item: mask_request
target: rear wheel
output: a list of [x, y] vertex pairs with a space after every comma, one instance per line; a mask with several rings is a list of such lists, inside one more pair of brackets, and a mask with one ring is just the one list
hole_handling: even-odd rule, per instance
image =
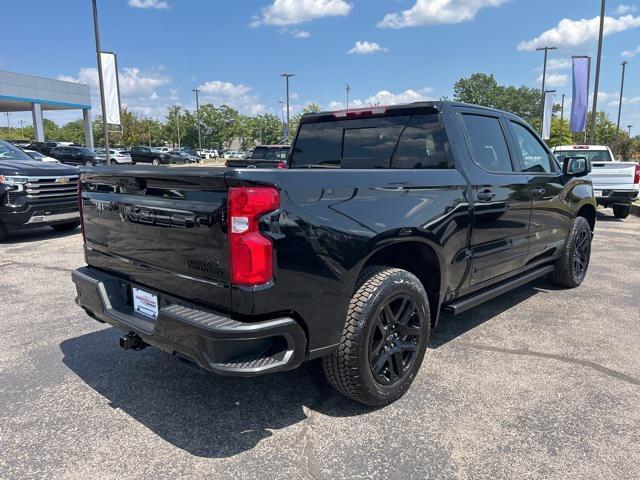
[[579, 286], [585, 278], [590, 258], [592, 233], [588, 221], [583, 217], [577, 217], [574, 222], [569, 240], [562, 257], [556, 263], [556, 268], [548, 277], [556, 284], [569, 288], [573, 288]]
[[80, 222], [79, 221], [75, 221], [73, 222], [72, 222], [56, 224], [51, 225], [52, 228], [57, 231], [67, 231], [75, 229], [80, 226]]
[[323, 359], [324, 371], [330, 383], [343, 395], [363, 404], [374, 406], [386, 405], [400, 398], [409, 388], [419, 369], [425, 354], [430, 330], [429, 309], [427, 295], [419, 279], [405, 270], [383, 267], [368, 267], [361, 275], [359, 285], [351, 300], [340, 344], [336, 351]]
[[614, 217], [622, 219], [627, 218], [630, 212], [631, 205], [614, 205], [613, 207]]
[[152, 164], [156, 166], [158, 166], [160, 164], [160, 160], [158, 158], [154, 158], [152, 161]]

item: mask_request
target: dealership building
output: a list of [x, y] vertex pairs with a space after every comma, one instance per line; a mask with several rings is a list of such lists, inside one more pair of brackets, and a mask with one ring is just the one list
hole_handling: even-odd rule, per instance
[[84, 122], [85, 143], [88, 147], [94, 148], [91, 112], [91, 102], [89, 86], [77, 83], [9, 72], [0, 71], [0, 113], [11, 112], [32, 112], [34, 132], [36, 141], [45, 141], [43, 119], [43, 111], [54, 110], [82, 110]]

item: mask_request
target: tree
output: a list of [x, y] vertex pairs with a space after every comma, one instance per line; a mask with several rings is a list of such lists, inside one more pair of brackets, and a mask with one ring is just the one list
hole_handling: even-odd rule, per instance
[[470, 77], [459, 79], [454, 86], [454, 100], [462, 102], [480, 105], [507, 111], [519, 116], [529, 123], [535, 128], [539, 128], [540, 122], [539, 118], [541, 110], [541, 95], [538, 89], [522, 86], [518, 87], [498, 85], [493, 75], [481, 73], [474, 73]]
[[561, 145], [565, 145], [573, 143], [572, 135], [569, 129], [569, 121], [565, 119], [561, 120], [557, 118], [553, 118], [551, 125], [551, 138], [547, 142], [550, 147]]

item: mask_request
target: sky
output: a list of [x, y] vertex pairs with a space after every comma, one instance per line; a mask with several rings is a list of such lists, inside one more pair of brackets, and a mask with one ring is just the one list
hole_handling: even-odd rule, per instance
[[[600, 3], [596, 0], [98, 0], [102, 49], [117, 52], [123, 105], [138, 114], [163, 120], [169, 105], [179, 104], [188, 109], [195, 108], [194, 88], [201, 89], [201, 103], [228, 104], [247, 114], [280, 113], [285, 94], [283, 72], [295, 73], [290, 84], [292, 113], [313, 101], [325, 109], [345, 108], [347, 82], [352, 86], [350, 105], [389, 104], [452, 96], [455, 81], [476, 72], [493, 73], [500, 84], [523, 85], [539, 88], [543, 55], [534, 49], [550, 44], [559, 48], [549, 54], [547, 87], [557, 89], [557, 103], [564, 93], [568, 109], [571, 95], [571, 55], [592, 55], [595, 64]], [[94, 98], [94, 116], [99, 107], [91, 0], [5, 0], [2, 7], [3, 27], [0, 32], [0, 70], [30, 74], [90, 84]], [[608, 0], [598, 105], [616, 121], [622, 60], [628, 61], [621, 124], [634, 124], [633, 134], [640, 134], [640, 0]], [[45, 117], [61, 123], [82, 117], [80, 112], [46, 112]], [[31, 123], [30, 115], [15, 114], [10, 121]]]

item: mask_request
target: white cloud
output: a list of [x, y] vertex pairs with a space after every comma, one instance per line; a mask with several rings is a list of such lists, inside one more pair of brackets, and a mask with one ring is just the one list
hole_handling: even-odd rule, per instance
[[347, 16], [351, 10], [352, 5], [344, 0], [274, 0], [272, 4], [262, 9], [260, 15], [253, 18], [251, 26], [267, 25], [278, 26], [286, 26], [299, 24], [315, 20], [320, 18], [334, 16]]
[[[560, 21], [557, 26], [544, 32], [537, 37], [529, 41], [523, 41], [516, 48], [521, 51], [530, 51], [542, 46], [573, 47], [580, 46], [597, 40], [599, 32], [599, 26], [600, 16], [589, 19], [584, 19], [574, 20], [565, 18]], [[631, 15], [627, 15], [616, 18], [612, 17], [605, 17], [604, 32], [605, 36], [635, 28], [640, 27], [640, 17], [635, 17]]]
[[[163, 71], [163, 66], [157, 66], [148, 71], [133, 67], [126, 67], [119, 70], [119, 81], [122, 106], [140, 115], [157, 117], [164, 115], [166, 109], [177, 97], [164, 97], [158, 93], [157, 89], [169, 85], [172, 81]], [[79, 70], [77, 76], [61, 75], [57, 78], [60, 80], [86, 84], [90, 86], [92, 97], [92, 104], [96, 115], [100, 113], [99, 85], [97, 68], [84, 67]]]
[[169, 9], [170, 7], [169, 2], [162, 0], [128, 0], [128, 5], [134, 8], [147, 9]]
[[[349, 100], [349, 108], [358, 108], [379, 105], [391, 105], [409, 103], [429, 100], [429, 95], [433, 92], [432, 88], [426, 87], [421, 89], [408, 89], [402, 92], [397, 93], [393, 93], [387, 90], [381, 90], [363, 100], [355, 98]], [[327, 106], [327, 110], [338, 110], [347, 108], [345, 102], [339, 101], [331, 101]]]
[[[170, 83], [169, 77], [160, 73], [161, 67], [154, 69], [147, 73], [143, 73], [139, 68], [131, 67], [124, 67], [119, 72], [119, 85], [122, 96], [132, 96], [151, 95], [157, 87], [163, 86]], [[77, 77], [65, 75], [61, 75], [57, 78], [61, 80], [75, 82], [89, 85], [91, 89], [97, 93], [99, 84], [98, 77], [97, 68], [89, 67], [84, 67], [80, 69]]]
[[638, 7], [634, 5], [628, 5], [620, 4], [614, 11], [615, 14], [623, 15], [634, 12], [638, 10]]
[[[547, 63], [547, 70], [563, 70], [572, 67], [572, 60], [569, 58], [561, 58], [555, 59], [549, 59]], [[539, 67], [540, 71], [543, 67]]]
[[375, 53], [380, 52], [387, 52], [388, 50], [387, 48], [381, 47], [378, 43], [374, 42], [362, 41], [356, 41], [354, 47], [347, 51], [348, 54], [353, 54], [366, 55]]
[[282, 28], [281, 30], [280, 28], [280, 33], [292, 35], [291, 36], [298, 39], [305, 39], [310, 37], [311, 33], [308, 31], [296, 28], [292, 29], [288, 28]]
[[622, 56], [625, 57], [629, 58], [633, 58], [635, 55], [640, 54], [640, 47], [639, 45], [636, 49], [632, 50], [626, 50], [621, 53]]
[[[569, 77], [568, 75], [564, 74], [548, 73], [546, 76], [545, 87], [558, 87], [566, 85], [568, 83]], [[542, 74], [538, 78], [538, 82], [542, 82]]]
[[452, 24], [473, 20], [480, 9], [488, 7], [496, 7], [506, 2], [508, 0], [416, 0], [415, 5], [410, 9], [388, 14], [378, 23], [378, 27], [399, 29], [408, 27], [423, 26], [439, 24]]
[[236, 109], [243, 113], [253, 115], [261, 114], [267, 112], [267, 107], [259, 101], [259, 95], [253, 92], [253, 88], [246, 85], [215, 80], [213, 81], [207, 81], [198, 87], [201, 91], [202, 103], [211, 103], [217, 106], [224, 104]]

